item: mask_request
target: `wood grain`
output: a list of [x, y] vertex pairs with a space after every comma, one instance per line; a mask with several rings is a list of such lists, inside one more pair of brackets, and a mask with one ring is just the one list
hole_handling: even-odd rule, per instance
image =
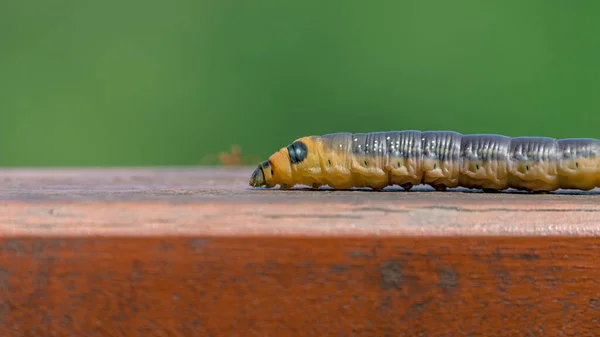
[[526, 195], [522, 193], [486, 194], [466, 191], [439, 193], [430, 192], [298, 191], [248, 190], [245, 185], [251, 168], [222, 170], [146, 169], [110, 170], [2, 170], [0, 176], [0, 336], [475, 336], [600, 336], [600, 198], [597, 191], [578, 194], [568, 191], [547, 195]]

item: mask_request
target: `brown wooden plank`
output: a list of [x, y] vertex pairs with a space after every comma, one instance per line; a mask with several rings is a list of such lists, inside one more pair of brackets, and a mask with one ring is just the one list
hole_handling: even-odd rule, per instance
[[470, 192], [406, 192], [254, 191], [244, 187], [251, 169], [211, 170], [138, 170], [0, 170], [0, 336], [445, 336], [591, 336], [600, 335], [600, 194], [596, 191], [577, 194], [526, 195], [522, 193], [487, 194]]
[[242, 237], [218, 238], [194, 236], [162, 238], [11, 238], [0, 241], [0, 287], [2, 294], [0, 333], [7, 336], [17, 331], [29, 336], [249, 336], [477, 336], [485, 334], [495, 336], [591, 336], [597, 334], [600, 320], [600, 239], [575, 238], [441, 237], [430, 239], [402, 237], [392, 238], [315, 237], [311, 238]]

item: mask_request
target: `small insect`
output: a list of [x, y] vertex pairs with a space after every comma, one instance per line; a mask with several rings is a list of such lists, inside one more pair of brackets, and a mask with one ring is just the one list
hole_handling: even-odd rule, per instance
[[222, 152], [217, 155], [211, 154], [204, 157], [198, 164], [203, 165], [217, 164], [223, 166], [246, 166], [250, 162], [254, 162], [260, 159], [253, 155], [247, 156], [242, 155], [242, 148], [238, 145], [232, 145], [229, 152]]
[[589, 138], [556, 139], [541, 137], [520, 137], [512, 138], [502, 135], [486, 134], [464, 135], [451, 131], [420, 131], [409, 130], [371, 133], [336, 133], [319, 136], [303, 137], [284, 147], [259, 164], [252, 174], [249, 182], [252, 187], [273, 187], [277, 185], [285, 189], [299, 184], [318, 188], [326, 185], [334, 189], [345, 189], [363, 187], [379, 190], [388, 186], [397, 185], [408, 191], [415, 185], [429, 185], [439, 192], [448, 188], [463, 187], [493, 192], [511, 188], [540, 193], [563, 189], [590, 190], [600, 186], [600, 140]]

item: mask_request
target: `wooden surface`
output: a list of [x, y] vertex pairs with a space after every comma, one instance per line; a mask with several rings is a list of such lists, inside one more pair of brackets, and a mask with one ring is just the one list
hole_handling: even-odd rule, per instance
[[58, 170], [0, 170], [0, 336], [462, 336], [600, 336], [600, 192], [561, 191], [547, 196], [518, 193], [486, 194], [472, 191], [434, 192], [426, 187], [409, 193], [398, 190], [379, 192], [362, 191], [250, 190], [246, 184], [253, 168], [212, 170], [198, 169]]

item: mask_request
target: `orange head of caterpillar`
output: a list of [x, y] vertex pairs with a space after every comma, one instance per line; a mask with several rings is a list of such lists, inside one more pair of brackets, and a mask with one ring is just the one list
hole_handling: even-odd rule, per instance
[[259, 164], [252, 174], [249, 182], [252, 187], [272, 187], [279, 184], [282, 188], [291, 187], [299, 183], [298, 166], [305, 166], [311, 164], [306, 162], [309, 157], [312, 159], [311, 153], [312, 141], [307, 137], [296, 140], [288, 146], [281, 149], [269, 157], [269, 159]]

